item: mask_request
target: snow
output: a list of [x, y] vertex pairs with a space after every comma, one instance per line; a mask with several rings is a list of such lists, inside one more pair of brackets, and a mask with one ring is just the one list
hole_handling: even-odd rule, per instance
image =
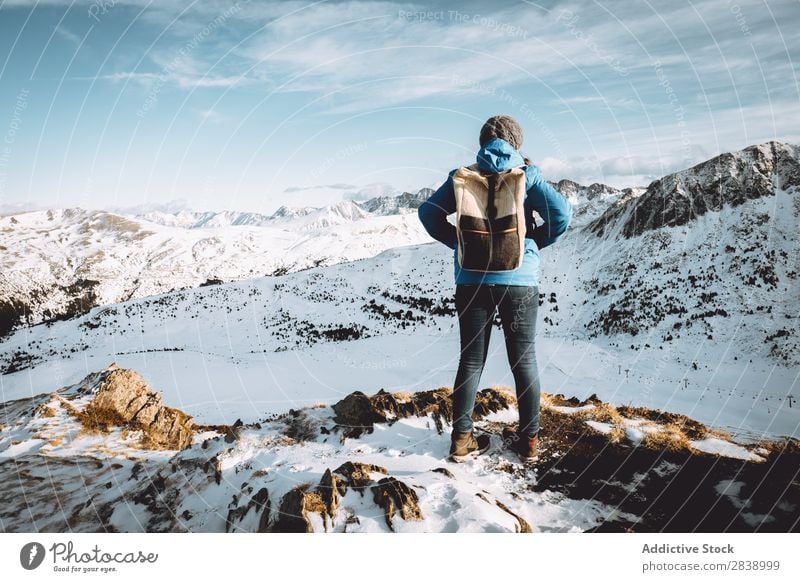
[[603, 434], [609, 434], [614, 426], [609, 423], [596, 421], [592, 420], [587, 420], [586, 424], [599, 432]]
[[691, 446], [696, 449], [707, 453], [750, 461], [763, 461], [764, 458], [751, 452], [744, 447], [716, 437], [712, 437], [699, 440], [694, 440], [690, 441]]
[[[452, 308], [452, 250], [430, 240], [413, 212], [379, 215], [397, 210], [395, 200], [377, 200], [374, 215], [350, 200], [323, 208], [287, 208], [267, 217], [256, 213], [148, 214], [150, 220], [75, 209], [40, 211], [0, 218], [1, 244], [11, 250], [0, 255], [1, 297], [44, 296], [33, 312], [56, 311], [75, 298], [62, 289], [77, 277], [99, 280], [97, 307], [81, 317], [23, 328], [0, 340], [0, 366], [4, 369], [16, 352], [32, 358], [20, 371], [0, 375], [0, 398], [3, 402], [50, 393], [112, 363], [138, 371], [169, 405], [184, 410], [202, 424], [254, 423], [268, 416], [321, 403], [332, 404], [353, 391], [418, 391], [452, 385], [458, 365], [459, 341], [456, 314], [433, 315], [420, 301]], [[593, 394], [605, 402], [676, 412], [730, 433], [738, 443], [768, 437], [799, 436], [796, 309], [800, 294], [795, 278], [797, 191], [784, 191], [705, 214], [691, 224], [654, 230], [628, 239], [620, 236], [622, 218], [600, 238], [582, 228], [613, 204], [638, 198], [644, 190], [619, 191], [591, 186], [570, 193], [578, 218], [562, 242], [541, 251], [542, 279], [536, 350], [543, 391], [584, 400]], [[447, 434], [435, 435], [425, 418], [402, 420], [346, 444], [343, 452], [322, 441], [279, 447], [275, 426], [246, 433], [220, 465], [228, 469], [250, 466], [266, 471], [275, 496], [302, 482], [315, 480], [339, 456], [384, 466], [418, 491], [427, 521], [397, 523], [403, 531], [514, 531], [516, 520], [492, 501], [499, 500], [541, 531], [584, 531], [615, 512], [596, 502], [565, 499], [553, 492], [533, 493], [482, 459], [452, 468], [459, 485], [437, 472], [449, 443]], [[133, 447], [137, 435], [116, 432], [107, 438], [81, 434], [61, 408], [53, 404], [56, 415], [24, 426], [0, 426], [0, 457], [92, 455], [164, 460], [170, 453], [147, 453]], [[514, 388], [501, 329], [494, 328], [480, 385]], [[221, 516], [211, 511], [230, 502], [230, 490], [207, 490], [209, 498], [187, 499], [185, 508], [197, 516], [196, 531], [219, 531]], [[767, 452], [713, 437], [690, 442], [700, 452], [759, 462]], [[347, 531], [386, 531], [386, 524], [370, 502], [351, 490], [343, 503], [365, 519]], [[604, 333], [602, 314], [631, 300], [634, 315], [621, 318], [627, 330]], [[118, 504], [110, 520], [124, 530], [141, 531], [137, 510]], [[634, 445], [658, 425], [643, 419], [626, 419], [622, 427]], [[490, 414], [486, 421], [514, 422], [514, 410]], [[758, 274], [766, 261], [774, 268], [775, 286]], [[595, 406], [555, 406], [555, 411], [571, 415]], [[731, 481], [719, 493], [735, 501], [740, 489]], [[613, 425], [589, 419], [588, 426], [608, 435]], [[338, 342], [334, 331], [358, 330], [357, 338]], [[688, 312], [659, 314], [655, 307], [684, 306]], [[368, 308], [371, 300], [394, 315], [385, 317]], [[197, 288], [211, 277], [231, 282]], [[244, 472], [228, 484], [235, 489], [247, 478]], [[711, 308], [724, 310], [727, 315], [702, 315]], [[759, 285], [741, 283], [756, 274]], [[536, 482], [533, 472], [523, 482]]]
[[566, 406], [553, 406], [552, 408], [562, 413], [567, 414], [572, 414], [590, 410], [594, 408], [594, 404], [588, 404], [581, 406], [574, 407]]

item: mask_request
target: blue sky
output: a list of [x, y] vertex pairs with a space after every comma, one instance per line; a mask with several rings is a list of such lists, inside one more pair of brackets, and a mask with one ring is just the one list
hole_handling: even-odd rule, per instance
[[281, 205], [320, 205], [369, 192], [438, 186], [451, 168], [474, 161], [479, 129], [486, 118], [499, 112], [515, 116], [526, 130], [523, 150], [548, 178], [636, 186], [721, 153], [772, 139], [800, 143], [800, 90], [796, 66], [800, 52], [800, 14], [796, 0], [752, 2], [722, 0], [659, 2], [426, 2], [201, 2], [132, 0], [48, 1], [5, 0], [0, 9], [0, 205], [114, 208], [140, 205], [271, 212]]

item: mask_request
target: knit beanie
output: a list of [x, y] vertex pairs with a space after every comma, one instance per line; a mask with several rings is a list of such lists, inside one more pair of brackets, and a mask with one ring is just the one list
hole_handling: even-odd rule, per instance
[[483, 126], [480, 132], [479, 144], [482, 148], [490, 139], [499, 138], [504, 140], [511, 144], [517, 150], [522, 146], [523, 140], [523, 132], [521, 127], [517, 121], [512, 117], [507, 115], [496, 115], [488, 119]]

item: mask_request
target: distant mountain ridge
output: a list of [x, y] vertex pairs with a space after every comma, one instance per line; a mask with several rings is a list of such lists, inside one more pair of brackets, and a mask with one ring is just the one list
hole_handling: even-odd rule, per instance
[[[160, 212], [129, 215], [75, 208], [35, 211], [0, 218], [0, 336], [21, 327], [84, 313], [93, 307], [210, 284], [286, 273], [371, 257], [391, 248], [430, 242], [414, 211], [434, 192], [429, 187], [395, 196], [379, 195], [363, 201], [347, 200], [319, 208], [282, 206], [271, 215], [236, 211], [198, 212], [183, 209], [173, 213]], [[796, 191], [800, 182], [798, 146], [769, 142], [720, 156], [655, 181], [646, 188], [617, 188], [597, 183], [586, 186], [567, 179], [553, 184], [573, 204], [574, 216], [566, 241], [579, 239], [587, 244], [574, 259], [582, 262], [590, 254], [619, 246], [623, 240], [630, 239], [628, 252], [652, 257], [682, 236], [707, 237], [707, 223], [682, 234], [659, 228], [686, 225], [722, 208], [725, 224], [711, 227], [731, 232], [748, 220], [768, 236], [773, 219], [766, 208], [753, 217], [739, 210], [746, 201], [766, 199], [778, 192]], [[616, 269], [626, 257], [602, 257], [611, 276], [595, 288], [598, 314], [590, 328], [594, 334], [642, 329], [637, 319], [657, 321], [663, 317], [662, 307], [655, 314], [643, 305], [634, 285], [652, 284], [652, 275], [643, 272], [638, 280]], [[757, 235], [753, 228], [724, 243], [721, 250], [732, 259], [730, 276], [753, 278], [774, 289], [773, 277], [795, 277], [797, 268], [758, 264], [753, 245], [741, 242]], [[771, 258], [797, 255], [790, 241], [771, 250]], [[550, 257], [569, 247], [569, 242], [541, 254], [545, 270]], [[668, 262], [658, 258], [651, 268], [657, 270]], [[733, 251], [740, 246], [748, 253], [747, 260]], [[677, 270], [679, 257], [671, 257], [670, 264]], [[790, 212], [800, 213], [800, 204], [795, 203]], [[598, 236], [607, 243], [598, 247]], [[581, 277], [576, 286], [587, 284]]]
[[[422, 204], [434, 191], [429, 188], [423, 188], [415, 192], [405, 192], [396, 196], [382, 195], [363, 200], [345, 200], [320, 207], [310, 206], [302, 206], [298, 207], [283, 205], [270, 215], [261, 213], [234, 211], [200, 211], [182, 210], [174, 212], [153, 211], [132, 215], [136, 218], [159, 224], [192, 229], [203, 228], [216, 228], [224, 226], [280, 226], [288, 223], [287, 219], [292, 219], [291, 226], [301, 225], [305, 228], [323, 228], [342, 221], [363, 219], [370, 215], [389, 216], [412, 212]], [[308, 216], [315, 217], [302, 221], [292, 220]]]
[[800, 146], [772, 141], [751, 146], [737, 152], [725, 153], [687, 169], [666, 176], [651, 183], [643, 194], [628, 205], [629, 199], [621, 199], [588, 226], [594, 234], [602, 235], [606, 229], [621, 225], [622, 235], [628, 238], [665, 226], [681, 226], [710, 211], [717, 211], [726, 206], [738, 206], [748, 200], [774, 195], [777, 190], [786, 190], [800, 186]]

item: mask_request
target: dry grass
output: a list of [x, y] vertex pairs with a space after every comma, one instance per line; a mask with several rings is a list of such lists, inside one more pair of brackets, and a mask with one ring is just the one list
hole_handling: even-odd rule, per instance
[[35, 415], [42, 417], [49, 418], [56, 416], [56, 411], [50, 406], [50, 402], [45, 402], [47, 403], [43, 403], [36, 407], [35, 411]]
[[[516, 392], [515, 388], [505, 385], [492, 385], [488, 387], [510, 398], [512, 402], [516, 402]], [[544, 394], [541, 395], [544, 396]]]
[[725, 440], [730, 441], [734, 440], [729, 432], [722, 429], [716, 428], [708, 428], [706, 436], [715, 437]]
[[608, 440], [613, 444], [617, 444], [623, 441], [626, 437], [625, 431], [622, 427], [614, 425], [610, 431], [607, 435]]
[[592, 408], [575, 412], [576, 415], [600, 422], [606, 422], [616, 426], [622, 427], [624, 423], [624, 418], [616, 407], [610, 404], [603, 402], [595, 404]]
[[[606, 434], [594, 429], [590, 429], [603, 435], [612, 443], [617, 444], [623, 442], [626, 438], [625, 424], [627, 420], [642, 419], [657, 430], [645, 431], [641, 445], [651, 450], [690, 451], [689, 439], [698, 439], [711, 434], [730, 441], [730, 436], [723, 431], [710, 430], [702, 424], [684, 415], [669, 413], [642, 407], [617, 406], [604, 402], [595, 401], [593, 408], [567, 413], [552, 411], [567, 416], [571, 416], [584, 422], [590, 420], [611, 424], [611, 430]], [[570, 402], [563, 398], [543, 394], [542, 401], [544, 406], [551, 408], [555, 406], [576, 406], [574, 402]]]
[[304, 501], [305, 499], [304, 507], [306, 511], [317, 513], [324, 516], [327, 511], [326, 505], [318, 491], [311, 491], [306, 488], [304, 495]]
[[413, 394], [407, 391], [398, 391], [392, 393], [396, 399], [400, 402], [408, 402], [412, 400]]
[[119, 426], [128, 426], [127, 421], [115, 411], [99, 408], [94, 406], [90, 403], [83, 410], [72, 413], [79, 421], [82, 425], [84, 430], [91, 433], [96, 433], [100, 432], [105, 433], [109, 432], [112, 427]]
[[789, 454], [800, 455], [800, 439], [789, 437], [782, 438], [784, 439], [765, 441], [761, 441], [754, 448], [762, 447], [768, 451], [770, 456], [774, 454]]
[[[699, 440], [705, 438], [710, 431], [705, 425], [685, 415], [668, 412], [656, 409], [634, 406], [619, 406], [619, 412], [629, 418], [641, 417], [660, 425], [675, 424], [679, 425], [688, 438], [695, 440]], [[730, 439], [730, 435], [721, 438]]]
[[645, 433], [641, 444], [649, 449], [658, 450], [666, 450], [671, 452], [690, 451], [690, 445], [689, 440], [683, 429], [682, 425], [672, 422], [662, 426], [659, 430]]

